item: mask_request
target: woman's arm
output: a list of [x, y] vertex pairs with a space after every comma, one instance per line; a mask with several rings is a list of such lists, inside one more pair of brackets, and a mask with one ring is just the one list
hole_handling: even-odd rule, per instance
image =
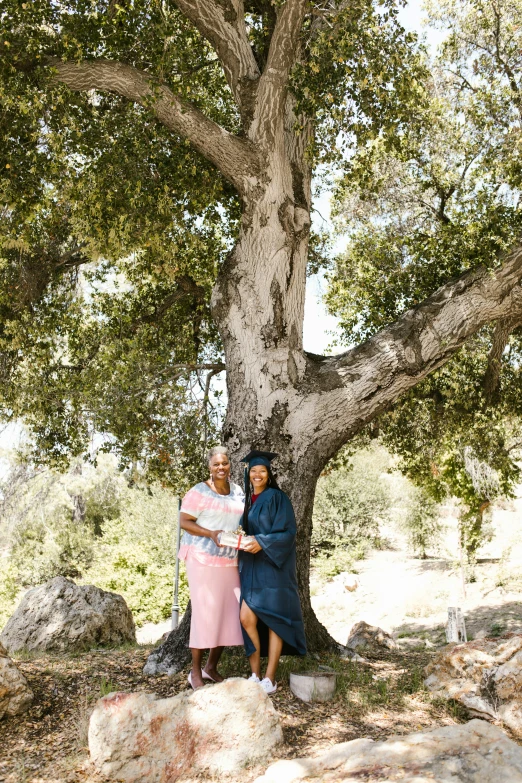
[[218, 540], [218, 536], [223, 530], [210, 530], [198, 524], [196, 518], [184, 512], [180, 512], [180, 527], [191, 535], [199, 537], [211, 538], [217, 546], [221, 546]]
[[256, 538], [253, 538], [253, 540], [244, 546], [244, 551], [254, 554], [260, 551], [261, 551], [262, 547], [261, 546], [258, 542]]

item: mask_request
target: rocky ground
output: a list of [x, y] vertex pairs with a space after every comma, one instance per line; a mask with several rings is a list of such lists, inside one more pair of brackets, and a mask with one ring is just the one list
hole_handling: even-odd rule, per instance
[[[447, 704], [430, 695], [423, 686], [423, 668], [431, 659], [431, 652], [404, 652], [396, 653], [383, 652], [378, 658], [369, 656], [367, 663], [353, 663], [327, 657], [317, 660], [284, 659], [279, 673], [280, 687], [272, 699], [283, 718], [284, 742], [273, 758], [291, 758], [318, 752], [333, 744], [361, 737], [384, 739], [393, 734], [406, 734], [416, 730], [460, 722], [468, 716], [455, 704]], [[141, 673], [150, 646], [116, 651], [98, 651], [61, 657], [48, 655], [16, 660], [35, 694], [35, 702], [25, 715], [0, 722], [0, 783], [101, 783], [88, 761], [87, 730], [89, 716], [97, 699], [111, 691], [153, 691], [163, 696], [174, 695], [186, 687], [186, 671], [174, 677], [146, 677]], [[319, 705], [307, 705], [294, 697], [288, 687], [289, 671], [318, 665], [334, 667], [339, 673], [339, 689], [334, 701]], [[227, 655], [222, 670], [227, 675], [247, 674], [245, 656]], [[243, 779], [247, 783], [263, 772], [260, 767], [248, 771]]]

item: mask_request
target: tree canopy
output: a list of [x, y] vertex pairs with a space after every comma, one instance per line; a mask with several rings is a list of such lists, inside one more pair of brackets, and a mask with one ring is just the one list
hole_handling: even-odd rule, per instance
[[[190, 484], [194, 474], [188, 467], [201, 460], [201, 444], [215, 435], [218, 417], [210, 409], [208, 378], [223, 368], [222, 346], [208, 309], [212, 285], [237, 235], [241, 200], [234, 174], [214, 167], [201, 136], [224, 133], [240, 141], [249, 122], [248, 85], [266, 66], [279, 5], [255, 2], [243, 10], [218, 6], [213, 9], [216, 31], [210, 32], [189, 2], [67, 2], [3, 0], [1, 5], [0, 68], [1, 136], [0, 197], [2, 203], [0, 304], [1, 410], [3, 418], [22, 418], [33, 429], [37, 459], [61, 466], [85, 449], [95, 431], [106, 434], [105, 447], [117, 449], [125, 461], [144, 460], [152, 472], [171, 482], [182, 467]], [[295, 134], [307, 134], [306, 123], [312, 118], [315, 132], [307, 135], [307, 154], [315, 167], [348, 167], [351, 152], [377, 138], [392, 139], [404, 132], [422, 98], [422, 69], [412, 36], [401, 28], [394, 3], [360, 0], [354, 4], [308, 5], [303, 16], [299, 58], [292, 72], [292, 89], [297, 108]], [[230, 35], [244, 23], [250, 50], [232, 51], [220, 42], [219, 25]], [[118, 87], [118, 73], [125, 69], [135, 92]], [[107, 68], [94, 85], [89, 89], [90, 70]], [[311, 242], [310, 259], [317, 266], [316, 242]], [[164, 108], [165, 95], [176, 117]]]
[[[151, 473], [173, 483], [182, 469], [188, 484], [197, 476], [202, 446], [216, 435], [221, 418], [210, 393], [210, 378], [225, 368], [219, 333], [209, 311], [212, 287], [238, 235], [242, 194], [236, 172], [223, 163], [218, 141], [210, 153], [206, 141], [220, 132], [239, 146], [254, 117], [248, 91], [267, 67], [281, 9], [269, 3], [212, 11], [214, 28], [204, 20], [204, 9], [187, 3], [4, 2], [1, 9], [0, 89], [3, 154], [0, 183], [2, 202], [0, 324], [3, 419], [22, 417], [33, 429], [36, 459], [59, 466], [86, 449], [95, 432], [105, 434], [104, 447], [118, 450], [124, 462], [145, 461]], [[349, 342], [369, 338], [450, 279], [479, 266], [495, 268], [520, 234], [520, 4], [451, 0], [429, 6], [430, 21], [448, 31], [439, 59], [433, 63], [399, 23], [395, 3], [354, 3], [304, 6], [290, 82], [294, 105], [294, 136], [304, 135], [310, 164], [328, 181], [335, 178], [338, 217], [350, 234], [349, 251], [334, 264], [327, 299]], [[508, 491], [517, 473], [511, 453], [520, 412], [520, 318], [517, 314], [482, 332], [457, 359], [419, 386], [386, 420], [387, 439], [403, 454], [406, 469], [440, 496], [446, 486], [479, 507], [485, 500], [464, 469], [463, 448], [498, 474], [498, 491]], [[309, 254], [312, 271], [323, 263], [313, 237]], [[236, 38], [237, 51], [227, 49], [226, 37]]]

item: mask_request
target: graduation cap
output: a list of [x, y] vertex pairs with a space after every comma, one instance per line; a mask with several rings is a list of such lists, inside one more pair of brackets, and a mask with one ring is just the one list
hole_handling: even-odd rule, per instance
[[279, 456], [278, 454], [259, 450], [251, 450], [246, 456], [241, 459], [241, 462], [248, 463], [248, 469], [258, 465], [264, 465], [265, 467], [269, 467], [272, 460]]
[[246, 456], [241, 459], [241, 462], [249, 464], [245, 467], [244, 474], [245, 490], [248, 486], [249, 478], [249, 472], [251, 468], [258, 465], [262, 465], [269, 468], [272, 460], [276, 458], [279, 454], [258, 450], [251, 450]]

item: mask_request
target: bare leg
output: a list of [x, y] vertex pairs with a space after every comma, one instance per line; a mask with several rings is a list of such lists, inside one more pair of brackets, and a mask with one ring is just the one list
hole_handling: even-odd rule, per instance
[[196, 688], [203, 686], [205, 684], [202, 677], [201, 664], [204, 651], [203, 649], [191, 648], [192, 658], [192, 665], [191, 676], [193, 687]]
[[269, 629], [268, 652], [268, 663], [266, 673], [266, 677], [270, 679], [272, 683], [275, 683], [277, 669], [283, 645], [283, 640], [271, 629]]
[[204, 671], [211, 676], [214, 681], [218, 682], [222, 682], [224, 678], [219, 673], [216, 669], [223, 651], [225, 647], [221, 646], [219, 647], [211, 648], [209, 654], [206, 664], [204, 668]]
[[257, 626], [258, 618], [246, 603], [243, 601], [240, 612], [240, 622], [250, 638], [256, 649], [249, 658], [252, 673], [260, 677], [260, 641]]

